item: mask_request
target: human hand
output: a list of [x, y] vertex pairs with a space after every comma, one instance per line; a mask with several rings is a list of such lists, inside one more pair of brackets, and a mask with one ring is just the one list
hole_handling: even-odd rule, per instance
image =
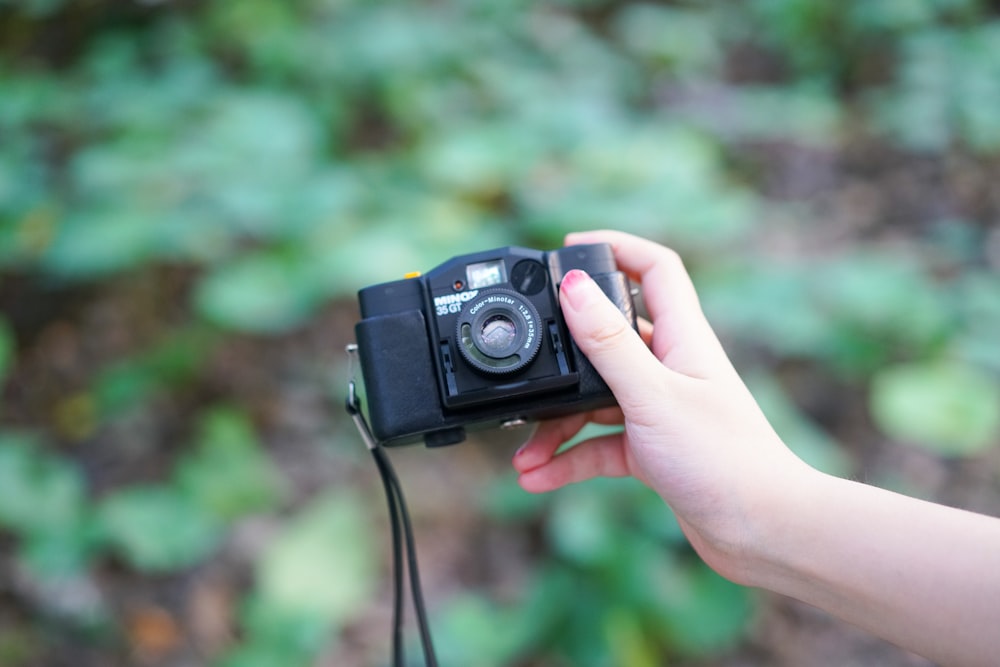
[[[564, 317], [574, 340], [611, 388], [621, 406], [544, 422], [512, 459], [523, 489], [541, 493], [597, 476], [634, 476], [653, 488], [671, 506], [690, 542], [710, 566], [733, 580], [747, 582], [746, 568], [755, 548], [755, 518], [777, 503], [787, 502], [791, 485], [807, 483], [809, 468], [790, 452], [774, 432], [730, 362], [702, 312], [695, 290], [677, 253], [662, 246], [618, 231], [569, 234], [566, 245], [606, 242], [612, 246], [619, 268], [641, 283], [652, 323], [640, 322], [640, 336], [585, 272], [569, 271], [562, 283], [559, 294]], [[557, 454], [559, 447], [589, 422], [625, 424], [622, 433], [595, 437]]]
[[[728, 579], [795, 597], [944, 665], [994, 665], [1000, 646], [1000, 607], [996, 603], [1000, 585], [1000, 519], [951, 508], [819, 473], [794, 456], [775, 434], [728, 359], [701, 310], [694, 288], [676, 252], [618, 231], [568, 235], [566, 244], [606, 242], [612, 245], [619, 268], [641, 282], [653, 325], [643, 324], [638, 335], [593, 281], [579, 270], [567, 273], [559, 290], [563, 314], [574, 340], [612, 389], [621, 407], [544, 422], [513, 458], [523, 489], [539, 493], [597, 476], [635, 476], [653, 488], [672, 507], [685, 534], [706, 563]], [[621, 434], [594, 437], [558, 454], [559, 447], [590, 421], [625, 424]]]

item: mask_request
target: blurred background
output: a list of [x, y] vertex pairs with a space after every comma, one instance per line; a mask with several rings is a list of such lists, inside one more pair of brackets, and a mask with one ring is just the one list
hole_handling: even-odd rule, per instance
[[[0, 666], [386, 666], [390, 612], [388, 525], [381, 487], [367, 453], [342, 410], [358, 288], [434, 266], [454, 255], [509, 244], [556, 248], [569, 230], [611, 227], [668, 243], [685, 255], [708, 313], [745, 378], [787, 442], [814, 466], [919, 496], [1000, 516], [1000, 5], [984, 0], [749, 0], [745, 2], [234, 0], [0, 0]], [[599, 480], [536, 498], [519, 491], [508, 463], [524, 434], [494, 434], [442, 451], [413, 447], [391, 452], [411, 505], [434, 634], [443, 665], [538, 667], [928, 664], [792, 601], [735, 587], [706, 570], [687, 546], [671, 514], [655, 496], [630, 480]]]

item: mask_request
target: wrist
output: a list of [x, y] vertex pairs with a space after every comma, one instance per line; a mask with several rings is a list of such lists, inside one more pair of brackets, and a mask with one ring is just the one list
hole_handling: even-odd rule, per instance
[[747, 482], [728, 487], [726, 501], [708, 504], [712, 507], [728, 506], [729, 510], [719, 515], [715, 509], [706, 514], [678, 515], [678, 519], [691, 544], [705, 562], [720, 575], [738, 584], [774, 590], [779, 578], [789, 573], [793, 562], [789, 550], [800, 548], [795, 543], [796, 537], [802, 533], [800, 526], [810, 521], [810, 507], [815, 507], [816, 491], [828, 476], [812, 468], [786, 450], [788, 457], [779, 456], [767, 462], [757, 460], [753, 472], [745, 467], [741, 469], [739, 478]]
[[824, 513], [823, 505], [830, 502], [837, 478], [818, 471], [797, 459], [782, 472], [768, 479], [748, 503], [744, 536], [740, 549], [740, 565], [738, 575], [734, 578], [738, 583], [784, 593], [788, 592], [789, 583], [808, 575], [809, 550], [814, 543], [810, 530]]

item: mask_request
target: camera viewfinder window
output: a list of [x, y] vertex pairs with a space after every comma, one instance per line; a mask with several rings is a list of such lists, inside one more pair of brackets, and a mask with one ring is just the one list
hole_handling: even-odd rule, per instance
[[483, 262], [468, 265], [466, 269], [467, 283], [469, 289], [478, 289], [496, 285], [507, 281], [503, 260], [496, 260], [494, 261]]

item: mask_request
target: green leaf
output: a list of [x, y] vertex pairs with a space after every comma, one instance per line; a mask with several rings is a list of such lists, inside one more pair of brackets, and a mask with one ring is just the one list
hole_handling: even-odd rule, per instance
[[255, 591], [246, 602], [241, 613], [241, 623], [246, 640], [218, 661], [218, 667], [269, 667], [273, 665], [280, 665], [308, 667], [315, 664], [317, 656], [329, 642], [332, 635], [329, 622], [310, 613], [273, 605], [270, 600]]
[[537, 148], [525, 135], [508, 126], [475, 126], [470, 128], [457, 128], [452, 132], [444, 133], [427, 142], [420, 157], [422, 170], [432, 178], [455, 190], [477, 192], [487, 196], [497, 194], [506, 190], [512, 178], [524, 172], [535, 159]]
[[83, 478], [76, 467], [58, 457], [42, 451], [34, 439], [16, 434], [0, 434], [0, 526], [6, 526], [19, 534], [18, 557], [32, 571], [42, 576], [58, 576], [72, 574], [84, 568], [100, 541], [99, 529], [86, 502]]
[[516, 658], [535, 637], [539, 628], [525, 622], [523, 611], [515, 606], [502, 607], [482, 596], [469, 594], [450, 601], [440, 616], [435, 619], [434, 627], [439, 656], [442, 664], [463, 665], [470, 667], [489, 667], [516, 664]]
[[243, 257], [221, 266], [206, 277], [198, 286], [195, 298], [197, 309], [211, 321], [227, 328], [256, 333], [278, 333], [287, 331], [304, 322], [318, 304], [321, 295], [309, 279], [310, 275], [296, 259], [270, 253], [261, 253]]
[[171, 331], [149, 349], [127, 359], [122, 360], [101, 371], [96, 380], [93, 393], [100, 411], [104, 415], [123, 411], [148, 399], [150, 395], [176, 385], [182, 385], [203, 369], [202, 363], [214, 345], [215, 337], [203, 327], [193, 326], [183, 329]]
[[42, 577], [62, 577], [79, 573], [84, 570], [101, 545], [103, 536], [100, 527], [92, 512], [82, 512], [78, 520], [59, 529], [34, 532], [26, 536], [19, 547], [19, 559], [33, 572]]
[[546, 526], [549, 539], [555, 552], [568, 561], [588, 565], [596, 565], [610, 560], [621, 545], [621, 532], [618, 528], [618, 521], [608, 501], [608, 493], [597, 493], [594, 484], [588, 493], [580, 493], [573, 489], [560, 494], [555, 500]]
[[748, 589], [729, 582], [699, 562], [683, 574], [684, 590], [668, 602], [670, 611], [667, 620], [670, 634], [675, 646], [686, 654], [705, 655], [735, 643], [743, 633], [753, 610], [753, 597]]
[[596, 228], [616, 228], [656, 239], [668, 237], [675, 246], [700, 247], [720, 245], [739, 240], [746, 230], [756, 200], [748, 193], [725, 184], [715, 145], [688, 128], [659, 125], [652, 127], [621, 128], [616, 132], [605, 131], [583, 139], [567, 157], [547, 166], [543, 178], [525, 178], [515, 193], [531, 222], [549, 234]]
[[251, 639], [251, 640], [227, 653], [216, 662], [212, 663], [215, 667], [272, 667], [276, 665], [281, 665], [285, 667], [308, 667], [315, 664], [315, 652], [303, 655], [297, 651], [286, 649], [280, 646], [274, 646]]
[[722, 56], [717, 29], [718, 24], [713, 22], [710, 13], [704, 10], [657, 6], [650, 3], [637, 3], [624, 6], [616, 18], [614, 27], [620, 41], [630, 51], [654, 64], [665, 64], [682, 76], [707, 75], [716, 71]]
[[153, 226], [139, 211], [123, 209], [97, 211], [93, 208], [85, 208], [60, 224], [58, 234], [46, 251], [42, 260], [46, 270], [55, 275], [74, 280], [102, 276], [136, 266], [148, 258], [152, 249], [150, 243]]
[[995, 151], [1000, 144], [1000, 121], [987, 110], [995, 107], [1000, 99], [1000, 49], [997, 45], [1000, 23], [993, 21], [982, 21], [973, 27], [954, 28], [935, 25], [909, 33], [900, 40], [900, 56], [894, 84], [875, 98], [875, 117], [888, 132], [910, 147], [927, 150], [943, 150], [957, 138], [974, 151], [985, 153]]
[[293, 614], [304, 614], [338, 626], [353, 618], [363, 609], [374, 593], [380, 569], [368, 519], [361, 501], [354, 496], [340, 493], [320, 498], [293, 520], [287, 529], [262, 556], [257, 566], [257, 589], [261, 599], [276, 610]]
[[[215, 226], [222, 226], [232, 232], [243, 232], [264, 238], [281, 237], [286, 228], [285, 209], [295, 198], [289, 196], [298, 185], [315, 173], [319, 128], [312, 111], [299, 96], [258, 93], [234, 93], [229, 90], [211, 97], [211, 108], [202, 122], [195, 124], [191, 132], [162, 158], [170, 168], [156, 175], [152, 185], [180, 180], [200, 196], [203, 209]], [[275, 131], [261, 131], [272, 127]]]
[[43, 18], [51, 15], [58, 11], [63, 5], [67, 3], [67, 0], [21, 0], [23, 1], [14, 3], [14, 11], [25, 14], [32, 17]]
[[1000, 437], [1000, 385], [994, 377], [964, 364], [945, 361], [931, 361], [892, 366], [877, 373], [872, 381], [870, 407], [878, 426], [891, 437], [923, 447], [939, 454], [953, 456], [973, 455], [994, 446]]
[[642, 615], [624, 608], [610, 609], [605, 616], [603, 629], [613, 657], [613, 664], [637, 667], [655, 667], [661, 663], [658, 658], [660, 648], [656, 639], [642, 627]]
[[829, 347], [831, 334], [828, 317], [818, 310], [810, 294], [809, 283], [799, 268], [775, 262], [765, 263], [746, 261], [730, 265], [720, 262], [706, 272], [700, 273], [697, 278], [704, 309], [713, 323], [721, 329], [745, 340], [755, 340], [783, 355], [819, 355]]
[[963, 326], [959, 330], [959, 334], [951, 339], [950, 348], [957, 356], [974, 366], [991, 369], [993, 372], [1000, 373], [1000, 347], [997, 343], [1000, 338], [1000, 275], [990, 272], [980, 272], [970, 271], [962, 278], [955, 295], [961, 314]]
[[218, 408], [203, 416], [194, 452], [181, 460], [175, 474], [178, 487], [200, 506], [222, 520], [230, 520], [245, 514], [270, 509], [280, 500], [282, 488], [277, 470], [262, 450], [252, 425], [246, 415], [233, 409]]
[[914, 259], [896, 254], [851, 253], [835, 259], [805, 264], [783, 261], [764, 264], [747, 259], [727, 264], [719, 261], [708, 273], [697, 276], [705, 310], [714, 323], [740, 337], [753, 339], [783, 355], [807, 355], [832, 364], [839, 370], [868, 373], [899, 353], [927, 354], [945, 339], [954, 326], [954, 310], [942, 289], [926, 274], [926, 270]]
[[115, 493], [103, 501], [100, 507], [100, 517], [108, 539], [127, 561], [139, 570], [154, 572], [170, 571], [193, 565], [208, 555], [215, 547], [221, 537], [221, 527], [210, 514], [181, 493], [168, 486], [135, 486]]
[[926, 269], [913, 257], [886, 253], [876, 254], [863, 252], [846, 256], [824, 267], [816, 288], [820, 301], [835, 313], [836, 322], [859, 328], [866, 335], [888, 335], [897, 343], [915, 347], [920, 351], [944, 335], [950, 323], [950, 313], [947, 301], [939, 288], [926, 273]]
[[27, 534], [58, 532], [71, 526], [80, 519], [80, 510], [84, 502], [84, 486], [82, 477], [77, 469], [61, 459], [42, 452], [33, 438], [16, 434], [0, 434], [0, 525], [5, 525], [19, 532]]

